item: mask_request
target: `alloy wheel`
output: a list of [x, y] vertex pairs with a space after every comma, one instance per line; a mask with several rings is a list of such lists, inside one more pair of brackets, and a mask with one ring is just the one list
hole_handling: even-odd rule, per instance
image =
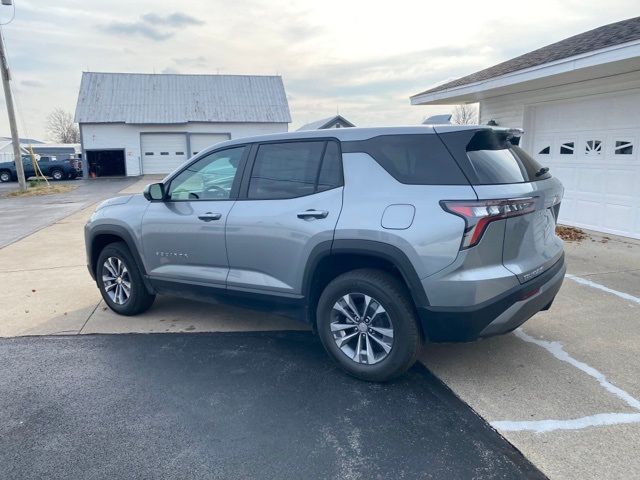
[[392, 321], [388, 313], [379, 301], [368, 295], [360, 293], [350, 293], [343, 296], [336, 301], [332, 309], [330, 326], [332, 335], [336, 344], [345, 355], [355, 362], [361, 364], [375, 364], [385, 359], [389, 354], [393, 346], [394, 330]]
[[102, 279], [105, 292], [115, 304], [122, 305], [128, 301], [131, 293], [131, 278], [128, 270], [122, 260], [117, 257], [108, 257], [103, 264], [102, 269]]

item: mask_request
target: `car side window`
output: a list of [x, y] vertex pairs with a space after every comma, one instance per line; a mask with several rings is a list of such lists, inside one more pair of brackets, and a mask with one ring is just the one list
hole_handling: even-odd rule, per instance
[[225, 200], [230, 198], [232, 186], [237, 174], [237, 170], [246, 147], [236, 147], [212, 153], [195, 162], [175, 177], [169, 185], [168, 198], [173, 201], [194, 200]]
[[332, 189], [342, 185], [343, 183], [343, 176], [340, 150], [337, 142], [329, 141], [327, 144], [317, 184], [317, 191], [319, 192]]
[[265, 144], [259, 146], [251, 174], [248, 191], [248, 199], [283, 199], [299, 197], [334, 188], [342, 183], [342, 175], [339, 148], [337, 142], [323, 140], [285, 143]]

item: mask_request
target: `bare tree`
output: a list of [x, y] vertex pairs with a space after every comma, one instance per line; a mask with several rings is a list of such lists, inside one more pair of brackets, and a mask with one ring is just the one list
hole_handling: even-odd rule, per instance
[[452, 113], [451, 123], [461, 125], [477, 124], [479, 120], [478, 117], [478, 109], [476, 104], [462, 104], [455, 107]]
[[60, 143], [80, 143], [80, 136], [78, 126], [74, 123], [72, 114], [61, 108], [56, 108], [47, 117], [46, 129], [47, 133], [51, 140]]

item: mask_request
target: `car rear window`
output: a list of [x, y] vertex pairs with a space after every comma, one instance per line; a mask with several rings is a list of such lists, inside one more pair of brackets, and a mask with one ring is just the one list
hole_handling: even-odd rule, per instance
[[370, 156], [398, 181], [405, 184], [440, 185], [468, 185], [466, 178], [442, 142], [436, 134], [408, 134], [404, 135], [386, 135], [374, 137], [366, 140], [342, 142], [342, 153], [365, 153]]
[[547, 179], [551, 177], [547, 170], [521, 148], [511, 143], [508, 132], [485, 129], [483, 130], [472, 130], [449, 133], [441, 135], [444, 142], [449, 148], [472, 184], [478, 185], [525, 183]]

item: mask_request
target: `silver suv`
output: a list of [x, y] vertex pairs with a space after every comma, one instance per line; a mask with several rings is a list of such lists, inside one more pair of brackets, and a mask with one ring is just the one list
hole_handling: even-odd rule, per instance
[[329, 355], [349, 373], [363, 379], [381, 381], [401, 374], [415, 362], [423, 341], [465, 341], [511, 331], [539, 311], [548, 309], [561, 285], [565, 271], [563, 245], [554, 232], [563, 190], [559, 181], [516, 145], [518, 132], [479, 126], [423, 126], [394, 128], [355, 128], [279, 134], [226, 141], [203, 151], [160, 182], [148, 186], [143, 195], [122, 196], [101, 203], [85, 227], [88, 266], [108, 307], [121, 315], [134, 315], [149, 309], [158, 293], [204, 300], [224, 301], [298, 318], [312, 324]]

